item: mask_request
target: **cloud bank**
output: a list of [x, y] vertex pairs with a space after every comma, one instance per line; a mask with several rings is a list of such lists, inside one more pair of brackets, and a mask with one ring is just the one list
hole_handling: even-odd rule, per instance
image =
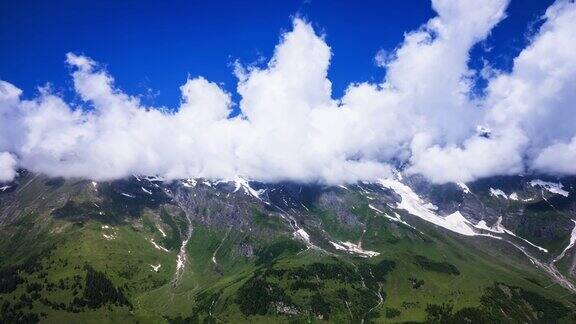
[[[388, 177], [399, 166], [406, 172], [422, 174], [433, 182], [468, 181], [492, 175], [515, 174], [533, 170], [555, 174], [576, 174], [576, 17], [576, 4], [572, 1], [558, 1], [546, 11], [543, 26], [516, 58], [511, 72], [481, 73], [468, 68], [469, 52], [473, 46], [487, 37], [492, 29], [504, 18], [508, 0], [432, 0], [432, 7], [438, 14], [416, 30], [408, 33], [393, 54], [379, 59], [379, 65], [386, 70], [386, 78], [379, 83], [350, 84], [342, 98], [333, 98], [327, 74], [332, 53], [324, 39], [305, 20], [294, 18], [292, 30], [283, 35], [266, 67], [236, 66], [241, 115], [229, 119], [232, 104], [231, 96], [217, 84], [200, 77], [190, 79], [180, 87], [182, 98], [180, 106], [173, 110], [144, 106], [137, 97], [126, 94], [115, 86], [113, 77], [88, 57], [68, 53], [65, 60], [72, 68], [73, 87], [83, 103], [72, 106], [45, 86], [33, 100], [23, 100], [20, 89], [5, 81], [0, 81], [0, 181], [11, 181], [20, 167], [54, 176], [110, 180], [134, 174], [160, 175], [169, 179], [199, 177], [226, 180], [238, 175], [261, 181], [315, 181], [331, 184]], [[487, 77], [486, 94], [480, 98], [471, 95], [477, 75]]]

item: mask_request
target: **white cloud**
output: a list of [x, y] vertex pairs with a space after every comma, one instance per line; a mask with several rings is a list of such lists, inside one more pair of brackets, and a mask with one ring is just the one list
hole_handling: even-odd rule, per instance
[[12, 179], [16, 176], [16, 170], [15, 172], [16, 164], [17, 164], [16, 160], [10, 153], [6, 152], [0, 152], [0, 182], [13, 180]]
[[493, 131], [490, 139], [472, 137], [461, 143], [451, 143], [442, 147], [435, 145], [423, 150], [414, 152], [412, 171], [424, 174], [438, 182], [461, 180], [464, 181], [497, 174], [511, 174], [521, 172], [525, 169], [549, 172], [573, 174], [576, 170], [571, 165], [570, 158], [575, 156], [573, 145], [563, 144], [576, 134], [576, 57], [570, 54], [576, 50], [576, 4], [572, 1], [558, 1], [546, 11], [544, 23], [528, 47], [523, 50], [515, 60], [512, 73], [501, 73], [489, 79], [487, 94], [481, 103], [484, 112], [479, 124], [486, 125]]
[[576, 136], [568, 143], [557, 143], [549, 146], [542, 150], [535, 159], [534, 162], [533, 167], [538, 170], [555, 174], [576, 174]]
[[[124, 93], [115, 86], [113, 77], [88, 57], [68, 54], [66, 61], [73, 69], [74, 89], [83, 101], [81, 107], [73, 107], [48, 89], [42, 89], [39, 96], [31, 100], [21, 100], [21, 90], [6, 82], [0, 82], [0, 152], [11, 152], [0, 165], [0, 181], [9, 181], [15, 168], [20, 167], [56, 176], [81, 177], [102, 180], [119, 178], [132, 174], [158, 174], [170, 178], [204, 177], [211, 178], [232, 178], [237, 175], [264, 181], [292, 180], [336, 183], [371, 180], [389, 175], [391, 161], [407, 164], [407, 172], [422, 173], [434, 182], [468, 181], [485, 176], [523, 172], [525, 165], [551, 172], [576, 173], [570, 162], [576, 154], [575, 123], [576, 58], [572, 55], [576, 41], [576, 10], [573, 2], [559, 1], [547, 11], [544, 24], [531, 43], [516, 59], [512, 73], [495, 72], [487, 76], [489, 84], [485, 98], [469, 99], [474, 72], [467, 67], [472, 46], [486, 37], [494, 26], [505, 17], [506, 0], [439, 0], [431, 2], [438, 15], [416, 30], [406, 34], [404, 42], [380, 63], [387, 71], [385, 80], [378, 84], [367, 83], [351, 84], [342, 98], [334, 99], [327, 74], [332, 53], [327, 43], [303, 20], [295, 18], [293, 29], [283, 35], [267, 65], [262, 68], [235, 64], [242, 115], [228, 119], [232, 104], [230, 95], [216, 84], [200, 77], [190, 79], [181, 87], [182, 103], [175, 111], [143, 105], [138, 98]], [[476, 130], [479, 125], [491, 128], [490, 138], [478, 137]]]

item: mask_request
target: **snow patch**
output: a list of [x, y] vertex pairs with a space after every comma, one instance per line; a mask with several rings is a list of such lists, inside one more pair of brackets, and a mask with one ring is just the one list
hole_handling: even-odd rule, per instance
[[132, 195], [125, 193], [121, 193], [121, 195], [131, 198], [136, 198], [134, 197], [136, 196]]
[[411, 214], [439, 226], [460, 234], [468, 236], [478, 235], [473, 229], [472, 225], [458, 212], [452, 214], [445, 217], [440, 216], [433, 211], [438, 209], [433, 204], [424, 202], [411, 188], [397, 180], [391, 179], [380, 179], [379, 183], [384, 187], [391, 189], [401, 196], [401, 202], [398, 203], [396, 208], [402, 209], [407, 211]]
[[508, 199], [508, 196], [500, 189], [498, 189], [490, 188], [490, 195], [496, 197], [501, 197], [505, 199]]
[[558, 183], [548, 182], [537, 179], [538, 180], [532, 180], [529, 184], [533, 187], [540, 187], [552, 193], [561, 195], [565, 197], [569, 197], [569, 192], [565, 190], [562, 189], [563, 187], [562, 183]]
[[458, 211], [455, 212], [445, 217], [444, 219], [447, 224], [457, 232], [462, 233], [471, 233], [472, 236], [476, 233], [470, 228], [471, 223]]
[[483, 220], [479, 221], [478, 224], [474, 225], [474, 227], [480, 229], [488, 231], [494, 233], [504, 234], [505, 233], [509, 235], [513, 236], [544, 252], [548, 254], [548, 250], [537, 245], [533, 243], [528, 240], [517, 235], [511, 231], [505, 228], [502, 224], [502, 217], [500, 216], [497, 221], [492, 227], [488, 227], [485, 221]]
[[146, 193], [150, 195], [152, 195], [152, 191], [148, 190], [143, 187], [140, 188]]
[[400, 218], [402, 217], [397, 213], [395, 213], [395, 217], [393, 217], [384, 212], [377, 208], [369, 204], [369, 208], [382, 215], [390, 220], [403, 224], [415, 230], [417, 229]]
[[304, 229], [300, 228], [293, 233], [294, 238], [302, 240], [306, 242], [306, 243], [310, 243], [310, 237], [309, 235]]
[[193, 188], [197, 185], [197, 181], [195, 179], [189, 178], [191, 179], [188, 179], [181, 181], [182, 185], [189, 188]]
[[161, 233], [163, 237], [166, 237], [167, 236], [165, 232], [159, 227], [158, 228], [159, 232]]
[[419, 233], [423, 234], [422, 232], [416, 229], [416, 228], [405, 221], [404, 221], [398, 213], [395, 213], [395, 217], [391, 217], [390, 215], [386, 214], [384, 216], [393, 221], [398, 222], [407, 226], [413, 229], [418, 231]]
[[553, 263], [555, 263], [563, 258], [568, 250], [572, 248], [576, 243], [576, 221], [574, 220], [571, 221], [575, 224], [573, 225], [575, 225], [572, 230], [570, 239], [569, 243], [564, 249], [553, 261]]
[[150, 240], [150, 241], [154, 246], [156, 249], [161, 250], [167, 252], [169, 252], [169, 250], [159, 245], [155, 242], [153, 238], [151, 239]]
[[468, 186], [464, 183], [462, 182], [458, 182], [457, 185], [461, 188], [463, 192], [467, 194], [471, 193], [471, 191]]
[[528, 240], [517, 235], [511, 231], [504, 229], [506, 233], [515, 237], [516, 237], [521, 240], [538, 249], [543, 252], [548, 253], [548, 250], [533, 243]]
[[[102, 236], [107, 240], [113, 240], [117, 238], [117, 234], [115, 232], [111, 232], [113, 233], [107, 234], [103, 233]], [[107, 225], [103, 225], [102, 224], [101, 229], [106, 230], [110, 230], [113, 228]]]
[[308, 249], [313, 249], [327, 253], [325, 250], [313, 244], [310, 239], [310, 235], [302, 228], [299, 226], [297, 221], [292, 216], [288, 214], [284, 214], [280, 213], [279, 215], [283, 220], [287, 221], [289, 225], [293, 231], [293, 237], [306, 243]]
[[378, 252], [365, 250], [360, 247], [359, 244], [357, 244], [350, 242], [334, 242], [330, 241], [330, 242], [334, 247], [334, 248], [338, 250], [345, 251], [352, 254], [356, 254], [362, 257], [367, 258], [377, 256], [381, 253]]
[[479, 221], [478, 224], [477, 224], [473, 226], [479, 229], [495, 233], [500, 233], [500, 234], [504, 233], [504, 231], [500, 226], [499, 221], [502, 219], [500, 218], [498, 222], [494, 226], [490, 227], [487, 224], [484, 220]]
[[148, 176], [144, 177], [144, 179], [150, 182], [164, 182], [165, 180], [165, 178], [158, 176]]
[[516, 192], [512, 192], [510, 195], [506, 195], [506, 193], [500, 189], [498, 189], [490, 188], [490, 195], [496, 197], [502, 197], [503, 199], [507, 199], [517, 201], [519, 200], [518, 194]]
[[161, 264], [155, 265], [153, 265], [151, 264], [152, 271], [157, 272], [158, 272], [161, 266]]
[[378, 213], [383, 214], [384, 212], [373, 206], [374, 205], [369, 204], [368, 207]]
[[260, 200], [263, 200], [260, 196], [264, 193], [265, 189], [256, 190], [251, 187], [248, 180], [245, 179], [240, 177], [236, 176], [234, 180], [235, 186], [235, 190], [232, 192], [236, 192], [241, 189], [247, 194], [252, 196]]
[[106, 235], [108, 234], [102, 234], [104, 238], [108, 240], [112, 240], [116, 239], [116, 235], [114, 234]]

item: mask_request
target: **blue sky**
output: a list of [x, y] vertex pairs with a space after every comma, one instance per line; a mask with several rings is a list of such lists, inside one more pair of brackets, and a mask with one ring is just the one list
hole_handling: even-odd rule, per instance
[[[374, 57], [379, 50], [391, 51], [402, 42], [404, 33], [418, 27], [434, 15], [429, 2], [420, 0], [363, 0], [355, 1], [299, 0], [292, 1], [124, 1], [1, 1], [0, 6], [0, 79], [7, 80], [24, 90], [24, 97], [33, 97], [37, 86], [50, 82], [56, 90], [69, 98], [72, 86], [64, 61], [67, 51], [86, 55], [104, 64], [116, 80], [117, 85], [129, 94], [142, 95], [143, 101], [149, 105], [176, 107], [180, 100], [179, 85], [184, 83], [188, 75], [193, 77], [201, 75], [212, 81], [222, 83], [224, 88], [233, 94], [234, 101], [238, 101], [231, 64], [237, 59], [246, 64], [270, 57], [282, 31], [290, 30], [292, 17], [300, 16], [311, 22], [317, 31], [324, 33], [334, 55], [329, 71], [335, 97], [340, 97], [349, 82], [380, 81], [385, 72], [374, 64]], [[487, 58], [498, 68], [509, 69], [511, 61], [526, 44], [526, 35], [553, 0], [512, 0], [507, 10], [508, 17], [496, 27], [486, 41], [473, 49], [471, 66], [480, 67], [481, 58]]]

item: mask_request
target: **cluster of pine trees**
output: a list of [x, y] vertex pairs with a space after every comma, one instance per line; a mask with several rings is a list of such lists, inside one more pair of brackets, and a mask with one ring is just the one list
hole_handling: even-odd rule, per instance
[[107, 304], [113, 304], [119, 306], [130, 306], [130, 303], [123, 293], [121, 289], [117, 289], [104, 273], [96, 270], [87, 264], [85, 268], [87, 272], [86, 275], [84, 295], [83, 296], [86, 305], [90, 308], [99, 308]]
[[[55, 310], [59, 310], [77, 313], [83, 311], [86, 307], [94, 309], [109, 305], [132, 307], [122, 290], [115, 287], [103, 272], [98, 271], [89, 265], [85, 265], [86, 276], [76, 275], [71, 278], [61, 279], [56, 282], [49, 282], [40, 262], [34, 261], [0, 270], [0, 323], [35, 323], [47, 315], [43, 313], [39, 314], [32, 312], [36, 301]], [[69, 303], [53, 301], [47, 298], [53, 290], [71, 291], [73, 298]], [[18, 299], [8, 300], [6, 297], [24, 284], [25, 288]], [[36, 280], [32, 280], [32, 274], [36, 274]]]

